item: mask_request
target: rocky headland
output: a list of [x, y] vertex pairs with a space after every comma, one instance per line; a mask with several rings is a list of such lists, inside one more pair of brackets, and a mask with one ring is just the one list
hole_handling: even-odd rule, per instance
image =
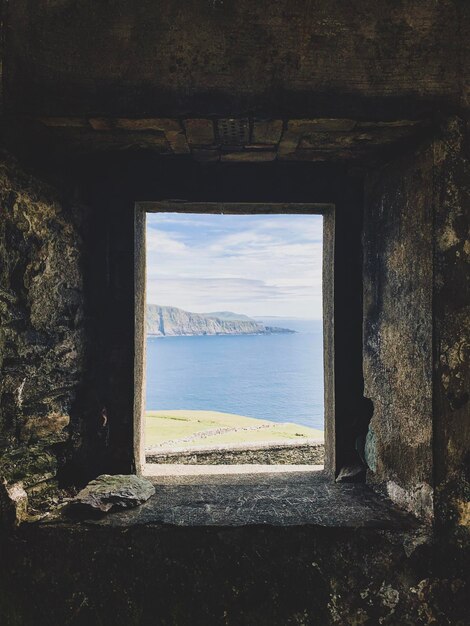
[[174, 307], [149, 304], [147, 308], [147, 334], [157, 336], [228, 335], [263, 334], [293, 333], [293, 330], [265, 325], [244, 315], [228, 312], [220, 312], [203, 314], [193, 313]]

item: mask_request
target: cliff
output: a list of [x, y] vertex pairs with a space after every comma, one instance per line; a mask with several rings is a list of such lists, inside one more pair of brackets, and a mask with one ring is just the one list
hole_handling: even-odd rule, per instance
[[295, 331], [287, 329], [266, 326], [248, 317], [228, 312], [223, 312], [221, 317], [216, 317], [216, 313], [202, 314], [193, 313], [174, 307], [169, 307], [150, 304], [147, 308], [147, 334], [158, 336], [223, 335], [290, 333]]

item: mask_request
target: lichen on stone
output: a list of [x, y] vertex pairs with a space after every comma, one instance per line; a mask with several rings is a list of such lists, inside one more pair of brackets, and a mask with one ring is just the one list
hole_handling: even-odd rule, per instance
[[99, 476], [93, 480], [82, 490], [78, 494], [71, 503], [75, 511], [78, 509], [98, 513], [107, 513], [115, 510], [133, 508], [141, 504], [150, 498], [155, 492], [155, 488], [149, 480], [135, 475], [104, 475]]
[[81, 241], [77, 224], [68, 204], [55, 190], [23, 171], [10, 155], [2, 154], [0, 158], [0, 384], [0, 443], [5, 449], [0, 461], [0, 475], [10, 484], [21, 479], [27, 491], [35, 485], [55, 478], [58, 466], [57, 444], [66, 444], [69, 437], [70, 412], [83, 371], [85, 338], [83, 324]]

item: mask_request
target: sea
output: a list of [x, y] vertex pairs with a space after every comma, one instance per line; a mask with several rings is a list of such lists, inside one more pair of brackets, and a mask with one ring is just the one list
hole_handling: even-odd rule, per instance
[[256, 318], [267, 325], [296, 330], [293, 334], [195, 336], [160, 337], [147, 336], [146, 386], [146, 410], [212, 410], [281, 422], [291, 422], [324, 430], [323, 391], [323, 337], [321, 320], [286, 319], [282, 318]]

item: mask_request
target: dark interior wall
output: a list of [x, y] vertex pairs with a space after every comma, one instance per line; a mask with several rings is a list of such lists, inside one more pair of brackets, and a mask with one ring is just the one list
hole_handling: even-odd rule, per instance
[[7, 450], [1, 476], [31, 484], [42, 483], [44, 493], [57, 478], [61, 486], [81, 485], [102, 472], [123, 473], [133, 472], [134, 322], [134, 208], [136, 200], [184, 199], [201, 201], [332, 202], [336, 204], [335, 273], [336, 415], [337, 438], [335, 455], [338, 468], [357, 459], [354, 440], [368, 425], [362, 397], [361, 330], [362, 298], [360, 237], [362, 217], [362, 177], [349, 175], [345, 167], [280, 164], [255, 166], [199, 165], [188, 159], [163, 160], [155, 156], [135, 154], [89, 158], [54, 170], [55, 179], [71, 169], [80, 181], [81, 206], [75, 205], [56, 191], [23, 172], [9, 156], [3, 167], [4, 219], [2, 223], [2, 338], [3, 346], [1, 435]]
[[[437, 525], [402, 532], [315, 527], [178, 528], [148, 525], [121, 529], [75, 524], [24, 524], [14, 533], [0, 533], [0, 621], [9, 624], [155, 624], [276, 624], [435, 624], [451, 626], [468, 622], [469, 443], [468, 276], [469, 141], [463, 123], [455, 121], [425, 150], [369, 173], [365, 215], [364, 364], [366, 394], [375, 408], [367, 448], [371, 482], [417, 513], [436, 513]], [[334, 0], [186, 1], [6, 0], [2, 1], [2, 131], [9, 131], [9, 145], [42, 165], [54, 150], [54, 131], [33, 134], [26, 121], [44, 116], [78, 116], [77, 139], [89, 128], [95, 148], [100, 146], [87, 117], [213, 117], [346, 118], [380, 122], [430, 117], [435, 121], [456, 112], [467, 120], [470, 103], [470, 3], [465, 0]], [[368, 407], [362, 396], [361, 261], [352, 243], [360, 229], [361, 183], [345, 166], [290, 163], [253, 166], [200, 166], [185, 158], [161, 160], [149, 154], [93, 155], [75, 163], [67, 159], [69, 145], [62, 144], [61, 162], [47, 164], [56, 179], [65, 169], [78, 184], [88, 214], [23, 172], [10, 160], [0, 167], [1, 446], [1, 472], [11, 480], [26, 478], [30, 493], [54, 479], [77, 484], [101, 472], [132, 471], [133, 202], [163, 199], [335, 202], [338, 208], [337, 252], [343, 278], [338, 285], [336, 340], [342, 356], [337, 374], [338, 463], [354, 458], [353, 441], [367, 426]]]
[[232, 117], [250, 111], [266, 115], [325, 117], [362, 117], [376, 119], [400, 119], [414, 108], [416, 115], [431, 112], [437, 105], [459, 107], [468, 99], [469, 77], [458, 72], [468, 63], [468, 3], [463, 0], [404, 0], [398, 3], [387, 0], [314, 0], [307, 4], [302, 0], [218, 2], [213, 0], [169, 1], [164, 2], [117, 0], [110, 5], [89, 0], [17, 0], [5, 4], [6, 76], [5, 104], [9, 113], [32, 115], [125, 115], [170, 116], [227, 114]]
[[112, 526], [43, 524], [24, 526], [16, 539], [0, 548], [3, 566], [0, 570], [0, 612], [6, 626], [51, 626], [66, 624], [81, 626], [348, 626], [355, 624], [401, 626], [466, 626], [468, 611], [468, 588], [465, 584], [466, 561], [463, 553], [441, 544], [432, 549], [424, 534], [414, 531], [405, 532], [311, 526], [291, 527], [252, 526], [235, 528], [140, 525], [129, 528], [117, 528]]
[[[83, 181], [88, 180], [82, 191], [93, 216], [87, 245], [92, 262], [86, 283], [89, 303], [89, 315], [93, 320], [93, 333], [91, 366], [95, 373], [91, 381], [102, 406], [106, 407], [107, 423], [93, 455], [96, 471], [132, 471], [133, 467], [134, 311], [134, 213], [136, 201], [174, 199], [193, 201], [247, 202], [305, 202], [334, 203], [336, 208], [335, 273], [336, 428], [338, 433], [336, 448], [337, 467], [356, 461], [355, 438], [367, 430], [368, 409], [363, 400], [361, 323], [362, 317], [362, 263], [361, 240], [362, 214], [362, 178], [360, 174], [353, 175], [343, 166], [300, 164], [235, 165], [219, 164], [202, 165], [183, 158], [163, 159], [150, 155], [116, 156], [105, 161], [98, 157], [76, 166], [83, 169]], [[91, 461], [87, 454], [76, 463], [86, 462], [89, 470]]]
[[365, 394], [373, 403], [373, 415], [367, 438], [366, 451], [372, 478], [385, 485], [391, 497], [420, 514], [432, 517], [432, 441], [433, 425], [432, 402], [432, 311], [433, 276], [432, 242], [433, 234], [433, 152], [427, 148], [416, 158], [401, 159], [373, 172], [367, 182], [364, 239], [364, 360]]
[[[465, 503], [466, 397], [461, 383], [466, 364], [460, 336], [466, 301], [453, 295], [453, 280], [463, 284], [461, 261], [467, 248], [464, 215], [468, 207], [464, 145], [459, 124], [418, 155], [380, 169], [369, 178], [365, 232], [365, 354], [366, 393], [374, 402], [377, 389], [394, 406], [388, 415], [388, 403], [379, 403], [372, 424], [379, 434], [375, 449], [382, 477], [399, 485], [390, 495], [406, 495], [427, 472], [429, 458], [442, 487], [439, 503], [453, 513], [443, 519], [460, 527], [457, 543], [423, 529], [404, 532], [321, 528], [164, 528], [153, 525], [114, 530], [76, 524], [23, 524], [17, 534], [1, 540], [0, 597], [0, 614], [7, 624], [63, 623], [82, 624], [127, 624], [155, 623], [156, 615], [162, 624], [226, 623], [238, 626], [241, 614], [247, 624], [345, 624], [357, 623], [464, 624], [466, 613]], [[20, 287], [28, 273], [22, 266], [11, 297], [24, 297], [23, 318], [31, 319], [31, 297], [47, 321], [49, 346], [59, 347], [61, 332], [87, 336], [86, 361], [71, 361], [78, 374], [69, 380], [69, 362], [62, 353], [41, 352], [40, 363], [53, 362], [64, 388], [63, 407], [70, 400], [72, 443], [46, 444], [48, 459], [58, 459], [63, 479], [83, 481], [101, 471], [128, 471], [132, 470], [133, 316], [133, 209], [135, 200], [157, 200], [172, 197], [191, 200], [335, 202], [337, 209], [337, 264], [340, 268], [336, 337], [343, 365], [338, 371], [337, 415], [345, 432], [358, 433], [367, 424], [362, 391], [362, 304], [360, 235], [362, 216], [362, 178], [343, 166], [280, 164], [264, 166], [197, 165], [186, 159], [162, 160], [147, 154], [87, 158], [86, 162], [66, 164], [77, 175], [85, 207], [77, 210], [46, 186], [7, 165], [8, 177], [2, 207], [18, 206], [11, 226], [20, 255], [12, 257], [2, 242], [2, 259], [7, 259], [6, 285], [11, 279], [11, 259], [36, 259], [44, 245], [60, 271], [50, 276], [39, 263], [38, 282], [46, 281], [42, 292]], [[415, 453], [399, 429], [412, 429], [416, 418], [428, 434], [429, 384], [434, 404], [438, 398], [443, 410], [431, 409], [434, 449], [423, 446]], [[71, 306], [64, 312], [53, 294], [64, 280], [79, 297], [79, 312]], [[397, 380], [404, 363], [414, 384], [413, 415], [404, 409], [408, 387]], [[436, 364], [438, 338], [444, 348], [442, 364], [433, 378], [416, 378], [429, 359]], [[396, 341], [373, 343], [387, 323], [400, 328]], [[352, 458], [353, 436], [338, 444], [338, 459]], [[410, 337], [400, 323], [402, 314], [419, 333]], [[27, 204], [34, 237], [25, 222], [17, 219]], [[14, 448], [36, 452], [32, 438], [25, 447], [12, 437]], [[403, 352], [402, 331], [418, 353]], [[381, 292], [383, 308], [374, 309], [375, 294]], [[19, 425], [23, 423], [17, 405], [10, 405]], [[403, 467], [393, 465], [392, 445]], [[432, 273], [413, 272], [417, 262]], [[418, 513], [422, 504], [420, 498], [410, 502]], [[428, 345], [429, 314], [431, 323], [431, 354]], [[66, 253], [69, 245], [81, 253]], [[398, 435], [392, 433], [398, 415]], [[26, 335], [29, 347], [35, 334]], [[22, 346], [21, 335], [11, 335]]]
[[470, 407], [469, 399], [470, 381], [470, 168], [468, 149], [468, 132], [461, 120], [454, 119], [449, 122], [434, 145], [434, 164], [435, 224], [433, 249], [434, 273], [433, 313], [434, 317], [434, 374], [433, 383], [434, 429], [434, 469], [436, 518], [439, 524], [459, 531], [464, 538], [470, 527]]
[[462, 532], [468, 527], [469, 465], [468, 372], [469, 300], [468, 257], [469, 235], [469, 171], [465, 127], [461, 120], [452, 119], [441, 128], [435, 140], [411, 159], [401, 159], [371, 173], [367, 180], [364, 238], [364, 361], [365, 395], [372, 400], [374, 411], [367, 438], [366, 449], [370, 481], [382, 486], [391, 498], [418, 514], [446, 525]]
[[0, 444], [3, 449], [0, 464], [0, 475], [10, 482], [23, 479], [25, 486], [38, 492], [57, 474], [57, 458], [63, 457], [78, 423], [71, 424], [73, 409], [85, 367], [85, 334], [82, 263], [83, 251], [80, 231], [81, 211], [62, 198], [58, 192], [23, 171], [10, 155], [3, 154], [0, 166]]

